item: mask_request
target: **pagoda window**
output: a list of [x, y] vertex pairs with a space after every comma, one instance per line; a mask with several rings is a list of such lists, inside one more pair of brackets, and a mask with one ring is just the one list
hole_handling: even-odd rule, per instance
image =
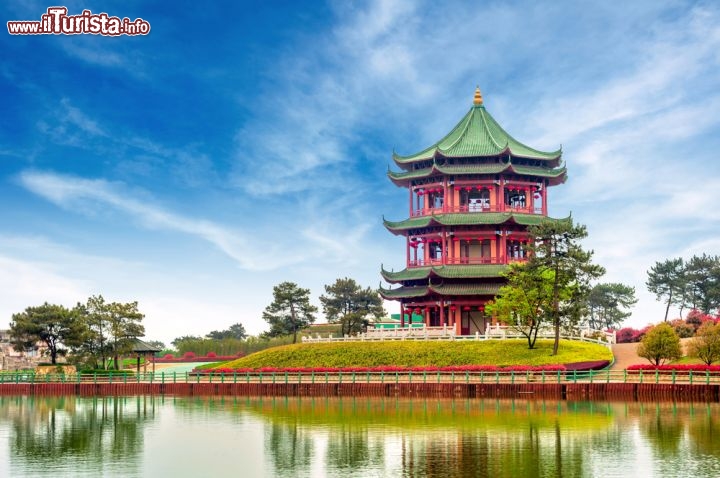
[[442, 260], [442, 247], [440, 242], [429, 242], [428, 245], [428, 255], [430, 260], [434, 262]]
[[527, 258], [527, 251], [526, 247], [527, 243], [524, 241], [512, 240], [508, 240], [507, 243], [506, 256], [507, 254], [508, 259], [522, 260]]
[[463, 188], [460, 193], [460, 206], [464, 209], [466, 208], [468, 212], [481, 212], [490, 209], [490, 191], [486, 188], [479, 189], [471, 188]]
[[491, 242], [488, 238], [481, 240], [462, 240], [460, 243], [460, 262], [468, 264], [479, 264], [492, 263]]
[[522, 209], [526, 208], [526, 195], [524, 190], [516, 189], [505, 189], [505, 205], [514, 208]]
[[444, 197], [441, 190], [437, 189], [432, 191], [428, 193], [428, 207], [432, 209], [442, 208], [444, 201]]

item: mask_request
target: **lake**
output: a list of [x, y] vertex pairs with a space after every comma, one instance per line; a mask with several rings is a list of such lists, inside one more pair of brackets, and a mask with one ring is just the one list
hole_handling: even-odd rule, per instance
[[641, 403], [498, 400], [302, 398], [136, 396], [132, 397], [0, 397], [0, 476], [17, 477], [45, 475], [61, 476], [183, 477], [187, 476], [294, 477], [521, 477], [720, 477], [720, 403]]

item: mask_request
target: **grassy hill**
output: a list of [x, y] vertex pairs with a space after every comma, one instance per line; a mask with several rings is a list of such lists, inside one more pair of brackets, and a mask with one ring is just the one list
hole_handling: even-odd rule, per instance
[[612, 360], [612, 353], [606, 346], [576, 341], [561, 340], [558, 355], [551, 356], [553, 342], [549, 340], [538, 340], [535, 349], [528, 349], [526, 340], [509, 340], [485, 341], [459, 340], [448, 341], [351, 342], [298, 344], [270, 348], [233, 361], [214, 365], [207, 368], [322, 367], [430, 366], [481, 365], [511, 366], [524, 365], [535, 366], [561, 364], [590, 361]]

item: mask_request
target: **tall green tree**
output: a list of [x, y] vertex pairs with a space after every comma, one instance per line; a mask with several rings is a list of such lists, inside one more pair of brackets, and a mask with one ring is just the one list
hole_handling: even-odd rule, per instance
[[710, 256], [704, 253], [702, 256], [694, 256], [685, 264], [684, 274], [686, 283], [687, 293], [685, 304], [693, 309], [699, 310], [707, 314], [717, 311], [720, 306], [720, 257], [716, 256]]
[[109, 326], [107, 322], [107, 309], [108, 305], [102, 295], [96, 295], [88, 298], [86, 303], [78, 303], [74, 309], [81, 322], [81, 337], [76, 351], [78, 355], [83, 357], [93, 368], [97, 368], [97, 360], [99, 357], [104, 368], [108, 357], [111, 353], [109, 345]]
[[24, 312], [13, 314], [10, 326], [10, 334], [15, 350], [20, 351], [25, 351], [35, 346], [36, 342], [44, 342], [53, 365], [57, 363], [57, 357], [67, 354], [67, 347], [76, 345], [80, 338], [81, 332], [77, 316], [70, 310], [61, 305], [50, 304], [46, 302], [40, 306], [26, 308]]
[[637, 303], [634, 288], [620, 283], [600, 283], [592, 287], [588, 296], [588, 325], [592, 328], [598, 330], [618, 327], [625, 319], [631, 315], [631, 312], [627, 310]]
[[637, 355], [646, 359], [656, 366], [662, 365], [663, 363], [680, 358], [682, 354], [680, 343], [680, 339], [670, 324], [666, 322], [662, 322], [648, 330], [641, 340], [637, 348]]
[[265, 335], [269, 337], [275, 337], [285, 335], [293, 335], [293, 343], [297, 343], [297, 335], [300, 330], [307, 327], [316, 320], [314, 315], [318, 308], [310, 304], [310, 290], [301, 288], [297, 284], [290, 282], [282, 282], [273, 288], [273, 302], [267, 306], [263, 313], [263, 318], [270, 325], [270, 329]]
[[[581, 246], [579, 241], [587, 236], [587, 231], [584, 225], [574, 225], [571, 219], [560, 221], [544, 221], [527, 229], [531, 238], [530, 257], [525, 266], [531, 274], [540, 279], [547, 278], [552, 281], [551, 303], [549, 310], [545, 310], [555, 331], [553, 355], [557, 355], [561, 326], [577, 324], [585, 312], [591, 281], [602, 276], [606, 270], [600, 266], [592, 263], [593, 251], [585, 251]], [[538, 282], [539, 286], [544, 288], [545, 284]]]
[[670, 305], [683, 305], [686, 287], [685, 270], [682, 257], [674, 259], [669, 259], [663, 262], [657, 262], [648, 272], [648, 278], [646, 282], [646, 286], [651, 293], [655, 294], [657, 301], [666, 301], [666, 308], [664, 321], [667, 321]]
[[364, 289], [354, 280], [349, 278], [336, 279], [334, 284], [325, 286], [326, 295], [321, 295], [320, 300], [323, 306], [323, 311], [329, 323], [339, 323], [341, 327], [341, 334], [343, 335], [361, 332], [368, 325], [371, 318], [377, 319], [383, 317], [385, 312], [382, 304], [382, 300], [377, 291], [368, 287]]
[[144, 336], [144, 327], [142, 323], [144, 316], [138, 309], [138, 302], [121, 303], [114, 302], [108, 305], [108, 312], [107, 316], [111, 338], [111, 347], [115, 369], [119, 370], [119, 357], [130, 352], [136, 338]]
[[[134, 339], [144, 335], [144, 328], [142, 324], [143, 314], [138, 311], [138, 302], [122, 303], [115, 302], [107, 303], [102, 295], [90, 297], [85, 304], [78, 304], [75, 309], [81, 318], [84, 325], [81, 343], [78, 348], [78, 352], [87, 357], [100, 357], [104, 369], [108, 364], [108, 358], [113, 358], [114, 368], [119, 369], [119, 356], [130, 352]], [[94, 360], [96, 366], [98, 361]]]

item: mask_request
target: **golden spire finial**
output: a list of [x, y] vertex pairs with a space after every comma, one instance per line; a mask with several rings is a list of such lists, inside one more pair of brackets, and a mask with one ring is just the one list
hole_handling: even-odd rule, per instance
[[475, 91], [473, 103], [476, 105], [481, 105], [483, 104], [483, 100], [481, 92], [479, 86], [477, 86]]

